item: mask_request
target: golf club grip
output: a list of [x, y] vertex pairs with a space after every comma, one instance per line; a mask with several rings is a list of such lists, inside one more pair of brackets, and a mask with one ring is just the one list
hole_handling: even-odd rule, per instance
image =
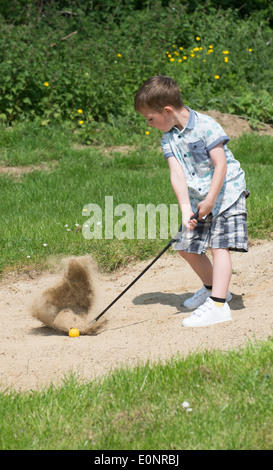
[[197, 210], [191, 218], [190, 220], [196, 219], [197, 221], [199, 217], [199, 210]]
[[[177, 232], [177, 234], [164, 248], [153, 260], [127, 287], [108, 305], [90, 324], [91, 325], [96, 321], [109, 309], [128, 291], [150, 268], [169, 248], [177, 239], [181, 237], [181, 236], [185, 230], [181, 224], [178, 234]], [[199, 215], [199, 211], [198, 211], [191, 217], [191, 221], [193, 219], [198, 219]]]
[[[175, 236], [171, 241], [170, 243], [172, 244], [178, 240], [186, 230], [186, 227], [181, 224], [181, 225], [178, 232]], [[199, 214], [199, 212], [198, 209], [190, 219], [191, 220], [195, 219], [198, 220]]]

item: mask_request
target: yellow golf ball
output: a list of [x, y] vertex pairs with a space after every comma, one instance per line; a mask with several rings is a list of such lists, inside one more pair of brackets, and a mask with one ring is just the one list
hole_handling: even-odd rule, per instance
[[75, 328], [71, 328], [69, 331], [69, 337], [78, 337], [80, 334], [79, 330]]

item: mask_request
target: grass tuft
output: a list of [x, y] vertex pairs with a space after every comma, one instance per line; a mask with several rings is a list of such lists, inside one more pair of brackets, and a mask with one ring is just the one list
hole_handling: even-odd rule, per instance
[[248, 343], [244, 350], [218, 351], [207, 351], [190, 355], [186, 358], [178, 356], [165, 363], [143, 364], [133, 369], [121, 368], [105, 378], [84, 384], [75, 373], [68, 376], [59, 388], [51, 386], [37, 392], [20, 393], [9, 390], [0, 394], [0, 448], [14, 450], [50, 450], [94, 449], [113, 450], [187, 450], [268, 450], [273, 448], [273, 430], [272, 426], [273, 346], [272, 338], [264, 342]]

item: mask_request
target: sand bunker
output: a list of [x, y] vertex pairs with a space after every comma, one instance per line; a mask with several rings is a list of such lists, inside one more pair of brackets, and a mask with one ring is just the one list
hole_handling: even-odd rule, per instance
[[[141, 364], [169, 360], [179, 354], [185, 356], [195, 351], [228, 350], [242, 347], [248, 342], [272, 337], [273, 331], [273, 242], [264, 240], [251, 243], [249, 253], [232, 252], [233, 272], [230, 288], [233, 297], [230, 303], [233, 321], [201, 328], [182, 328], [181, 321], [191, 314], [183, 305], [183, 301], [200, 288], [200, 281], [187, 263], [176, 253], [168, 252], [117, 302], [93, 326], [99, 327], [106, 320], [106, 325], [91, 336], [87, 334], [71, 339], [67, 333], [50, 328], [31, 316], [30, 307], [37, 296], [42, 306], [46, 304], [47, 292], [63, 284], [69, 271], [69, 261], [65, 263], [66, 268], [57, 268], [54, 259], [50, 271], [31, 277], [27, 274], [7, 276], [0, 281], [0, 321], [2, 334], [0, 345], [0, 389], [12, 388], [23, 391], [32, 391], [51, 384], [60, 385], [72, 371], [82, 380], [88, 381], [105, 376], [120, 367], [135, 367]], [[86, 317], [96, 318], [152, 260], [147, 260], [134, 264], [130, 263], [120, 271], [108, 274], [91, 270], [91, 283], [95, 297]], [[68, 330], [79, 318], [85, 319], [85, 313], [75, 313], [69, 306], [72, 322], [67, 325]], [[66, 317], [60, 306], [53, 306], [49, 303], [51, 309]]]
[[67, 332], [72, 328], [77, 328], [82, 335], [93, 334], [106, 322], [100, 322], [99, 326], [95, 323], [90, 328], [90, 323], [93, 319], [91, 312], [97, 303], [95, 284], [97, 275], [97, 270], [95, 265], [91, 259], [87, 257], [71, 258], [64, 261], [64, 270], [62, 279], [58, 284], [47, 289], [38, 296], [35, 299], [31, 307], [31, 314], [45, 325], [56, 330], [63, 332]]

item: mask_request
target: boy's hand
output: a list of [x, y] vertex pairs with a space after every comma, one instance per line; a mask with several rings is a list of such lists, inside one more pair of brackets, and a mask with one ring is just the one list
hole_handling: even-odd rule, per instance
[[[197, 219], [191, 219], [190, 218], [189, 223], [190, 230], [194, 230], [194, 229], [197, 224]], [[191, 217], [195, 214], [192, 212], [191, 215]]]
[[199, 211], [199, 217], [200, 219], [204, 217], [210, 213], [211, 213], [214, 206], [214, 203], [211, 201], [207, 199], [205, 199], [198, 204], [197, 208]]
[[197, 223], [197, 220], [195, 219], [190, 220], [192, 219], [190, 218], [194, 215], [194, 211], [193, 213], [192, 209], [189, 204], [187, 205], [185, 204], [183, 208], [182, 215], [182, 222], [183, 224], [187, 229], [194, 230], [195, 227]]

